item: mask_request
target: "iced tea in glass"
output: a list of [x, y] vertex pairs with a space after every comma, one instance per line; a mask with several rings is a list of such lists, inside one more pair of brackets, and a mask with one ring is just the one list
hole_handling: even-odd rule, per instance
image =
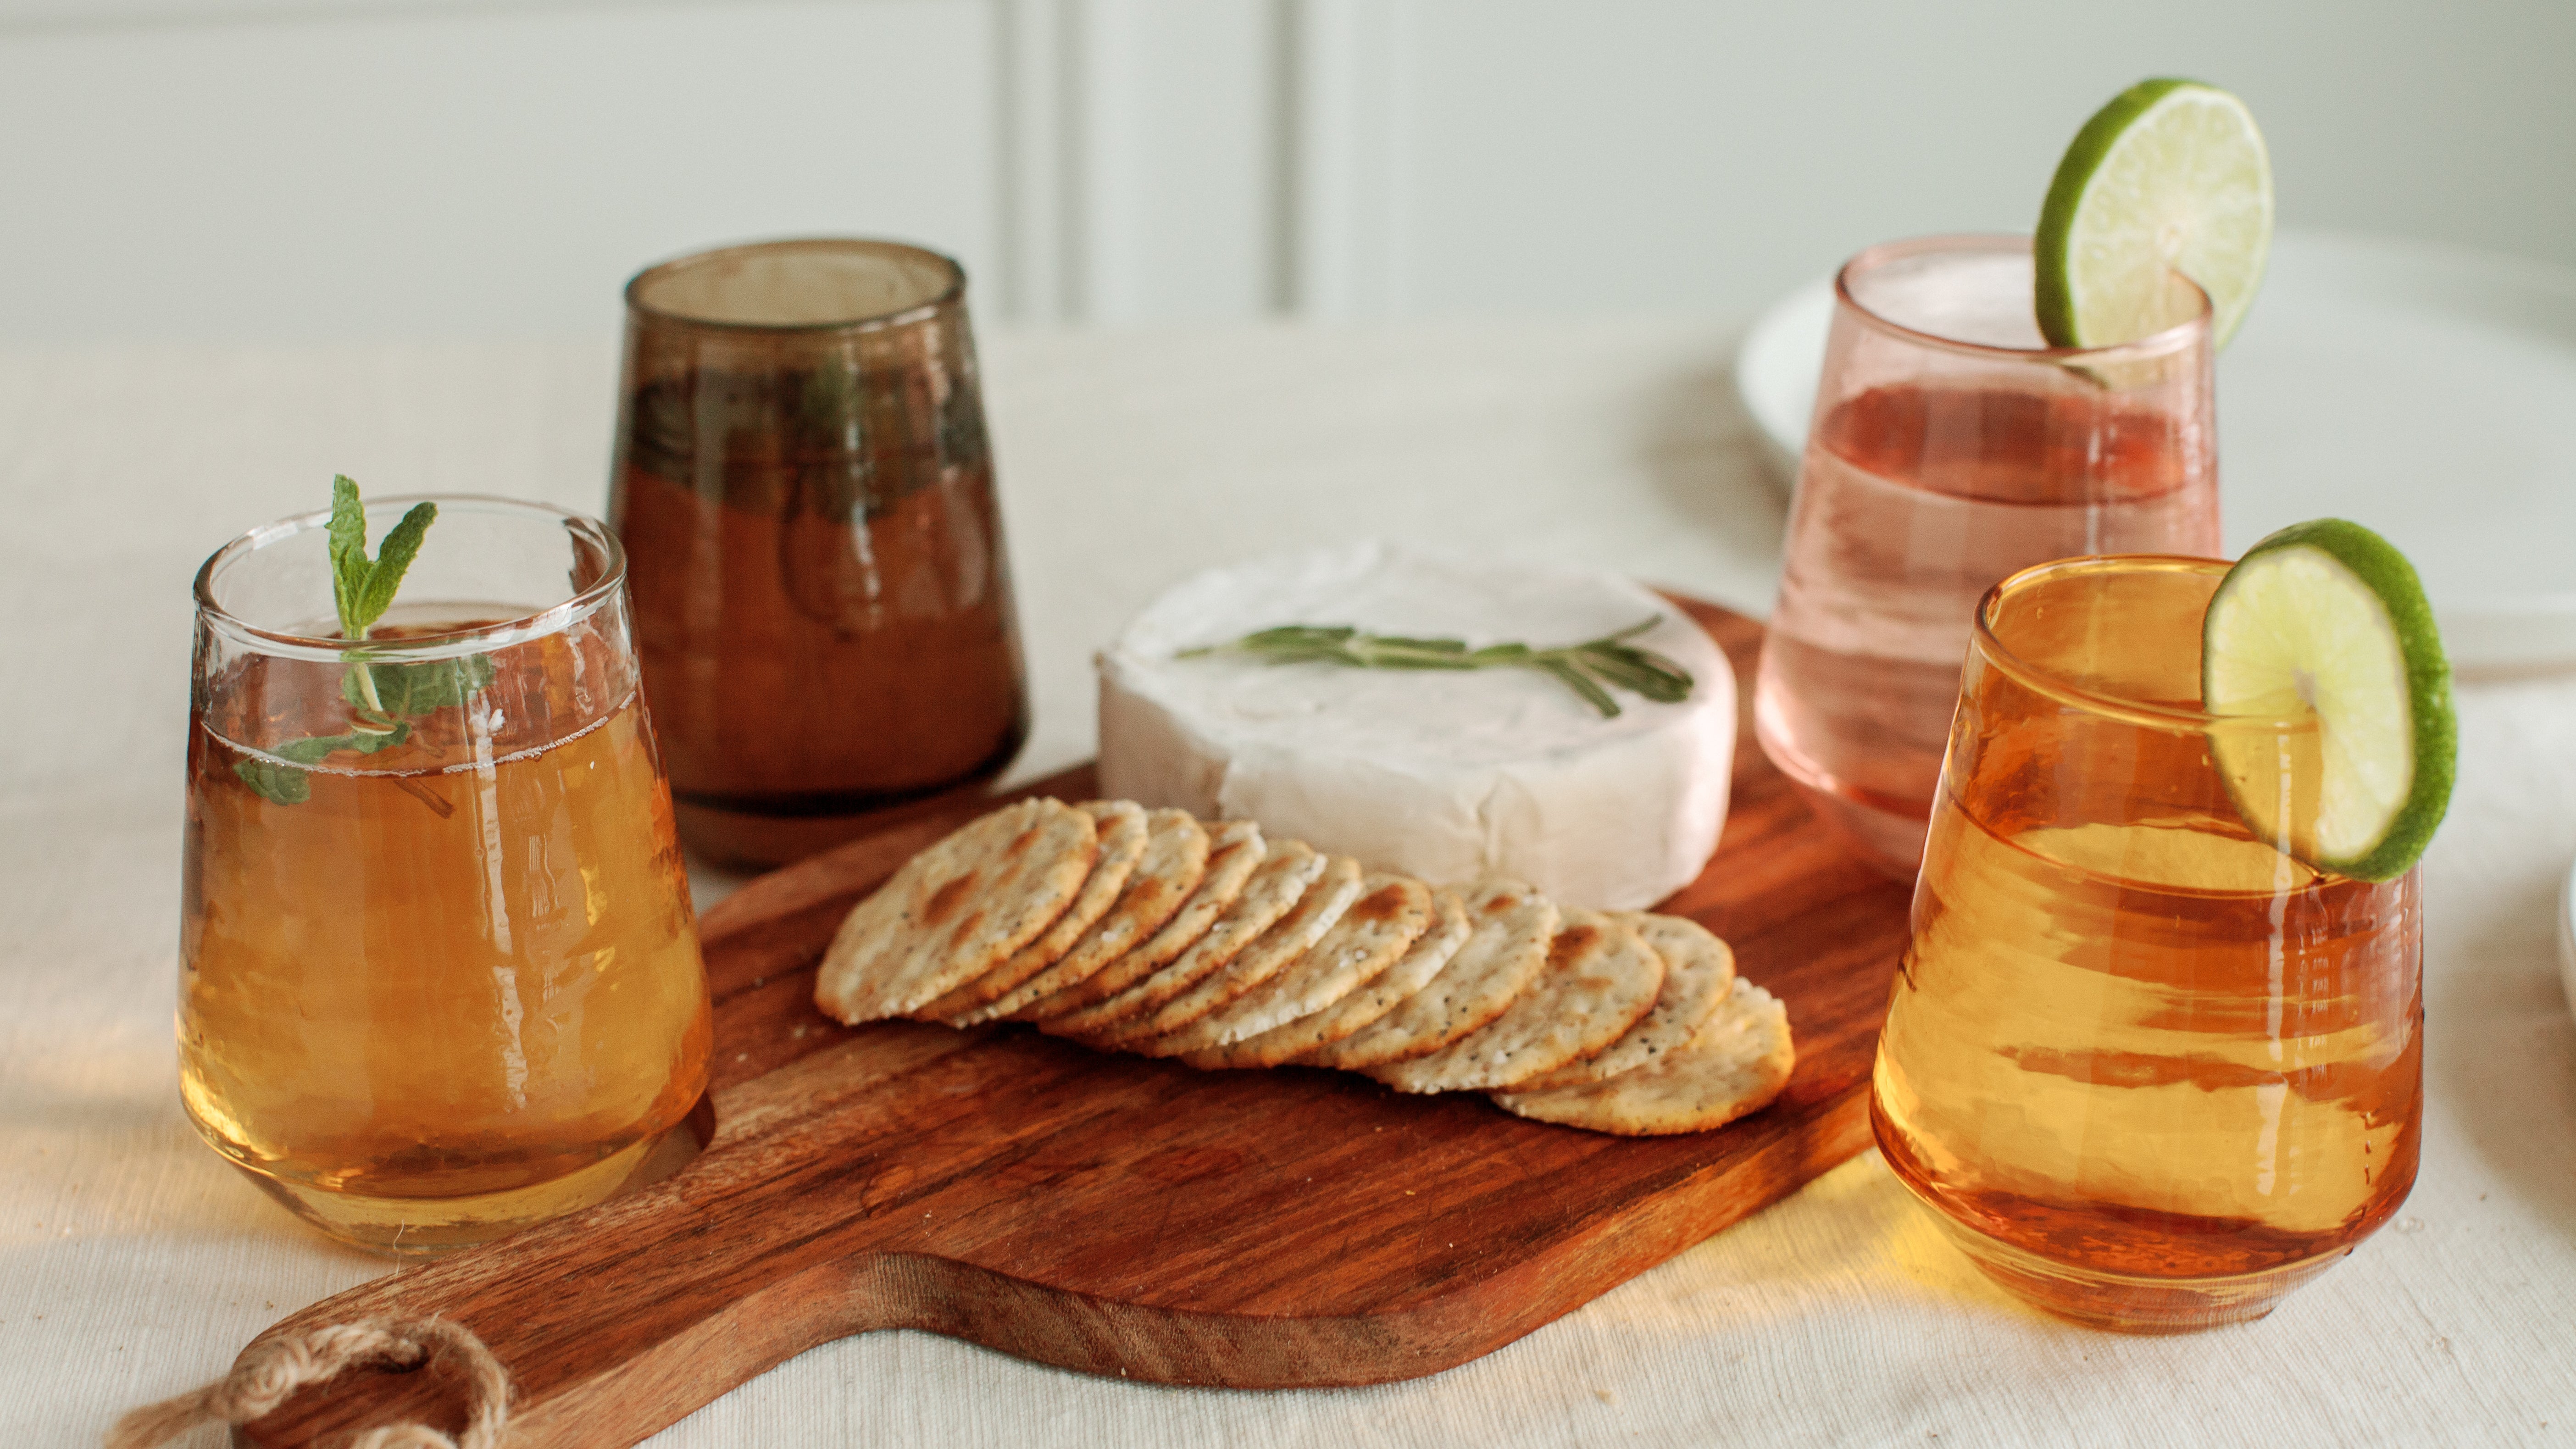
[[2030, 241], [2013, 237], [1940, 237], [1887, 244], [1862, 253], [1841, 270], [1826, 360], [1786, 540], [1783, 577], [1755, 683], [1758, 742], [1824, 821], [1886, 872], [1911, 880], [1920, 857], [1973, 611], [1980, 595], [2010, 572], [2057, 558], [2106, 553], [2215, 554], [2220, 547], [2208, 301], [2186, 278], [2170, 277], [2172, 327], [2136, 342], [2087, 350], [2046, 347], [2035, 322]]
[[[600, 524], [551, 509], [490, 499], [446, 498], [392, 609], [359, 642], [338, 635], [323, 514], [260, 529], [216, 553], [200, 574], [185, 836], [179, 1034], [183, 1102], [207, 1142], [278, 1200], [335, 1238], [397, 1254], [441, 1252], [597, 1201], [684, 1162], [697, 1144], [690, 1118], [707, 1085], [712, 1022], [686, 880], [629, 634], [620, 548]], [[416, 499], [368, 506], [374, 537]]]
[[[2257, 1316], [2376, 1229], [2408, 1195], [2418, 1163], [2421, 1071], [2420, 919], [2415, 874], [2376, 884], [2317, 871], [2250, 831], [2231, 801], [2249, 791], [2289, 805], [2278, 817], [2293, 836], [2312, 822], [2320, 765], [2316, 719], [2209, 716], [2200, 709], [2201, 616], [2229, 565], [2199, 558], [2121, 557], [2061, 561], [2013, 575], [1981, 603], [1913, 905], [1912, 932], [1879, 1046], [1871, 1118], [1886, 1160], [1985, 1271], [2025, 1299], [2064, 1317], [2126, 1331], [2180, 1331]], [[2229, 779], [2212, 760], [2211, 738], [2234, 736], [2228, 756], [2266, 762]]]

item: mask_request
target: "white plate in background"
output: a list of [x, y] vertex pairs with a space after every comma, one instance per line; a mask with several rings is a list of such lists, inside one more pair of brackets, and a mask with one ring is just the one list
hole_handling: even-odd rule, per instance
[[[2433, 600], [2453, 662], [2467, 670], [2506, 671], [2576, 666], [2576, 271], [2455, 248], [2352, 235], [2287, 230], [2277, 235], [2265, 282], [2244, 328], [2217, 364], [2222, 515], [2231, 554], [2280, 526], [2318, 516], [2348, 516], [2385, 534], [2414, 560]], [[1759, 318], [1738, 349], [1736, 382], [1778, 484], [1788, 487], [1807, 430], [1833, 305], [1829, 277], [1788, 294]]]

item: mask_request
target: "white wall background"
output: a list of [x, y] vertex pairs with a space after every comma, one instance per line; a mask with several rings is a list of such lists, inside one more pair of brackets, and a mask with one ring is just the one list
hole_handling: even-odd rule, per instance
[[2411, 234], [2576, 265], [2576, 7], [2563, 0], [2161, 0], [2157, 5], [1971, 0], [925, 0], [718, 4], [700, 0], [0, 0], [0, 340], [480, 338], [612, 330], [621, 281], [643, 263], [718, 242], [795, 232], [874, 232], [925, 241], [965, 260], [988, 323], [1607, 311], [1740, 315], [1872, 239], [1949, 228], [2028, 228], [2059, 148], [2093, 106], [2142, 74], [2192, 73], [2235, 88], [2252, 103], [2274, 146], [2284, 223]]

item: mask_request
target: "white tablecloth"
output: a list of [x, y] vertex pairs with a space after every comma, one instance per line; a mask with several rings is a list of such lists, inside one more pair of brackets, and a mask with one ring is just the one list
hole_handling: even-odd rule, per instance
[[[2576, 1035], [2551, 962], [2554, 887], [2576, 848], [2576, 682], [2471, 687], [2463, 693], [2461, 788], [2426, 868], [2429, 1105], [2421, 1180], [2395, 1224], [2263, 1322], [2177, 1339], [2132, 1339], [2074, 1329], [2017, 1307], [1942, 1243], [1873, 1155], [1488, 1358], [1418, 1382], [1361, 1390], [1242, 1394], [1087, 1379], [919, 1333], [874, 1334], [814, 1350], [675, 1426], [656, 1445], [1392, 1444], [1459, 1445], [1760, 1442], [2141, 1444], [2514, 1442], [2576, 1439]], [[191, 571], [209, 550], [249, 524], [318, 505], [335, 470], [377, 491], [492, 491], [599, 509], [612, 413], [614, 346], [602, 340], [429, 348], [0, 352], [0, 1037], [0, 1443], [85, 1444], [123, 1408], [196, 1385], [276, 1317], [386, 1270], [301, 1229], [196, 1140], [177, 1104], [171, 1025]], [[1671, 324], [1542, 324], [1343, 331], [1279, 329], [992, 338], [987, 383], [1037, 701], [1027, 774], [1084, 758], [1093, 737], [1087, 653], [1157, 589], [1200, 565], [1282, 546], [1377, 534], [1618, 568], [1758, 611], [1768, 604], [1780, 516], [1726, 390], [1727, 330]]]

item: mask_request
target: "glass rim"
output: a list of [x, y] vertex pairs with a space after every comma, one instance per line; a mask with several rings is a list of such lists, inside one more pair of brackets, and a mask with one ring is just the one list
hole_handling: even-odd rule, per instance
[[526, 614], [473, 627], [393, 639], [351, 640], [262, 627], [231, 612], [215, 599], [216, 579], [225, 569], [260, 550], [329, 525], [332, 510], [322, 509], [288, 516], [249, 530], [214, 550], [197, 571], [192, 589], [200, 622], [265, 655], [332, 663], [344, 662], [362, 650], [368, 658], [434, 659], [456, 657], [561, 633], [608, 602], [626, 582], [627, 561], [620, 541], [603, 523], [589, 516], [544, 503], [483, 494], [402, 494], [365, 500], [364, 507], [371, 515], [380, 509], [398, 513], [422, 502], [435, 503], [441, 511], [512, 515], [558, 523], [564, 531], [602, 551], [607, 564], [599, 578], [567, 598]]
[[2096, 364], [2167, 355], [2185, 349], [2197, 338], [2207, 340], [2214, 324], [2214, 308], [2204, 288], [2178, 270], [2168, 269], [2199, 301], [2195, 315], [2141, 338], [2095, 347], [2016, 347], [1973, 342], [1915, 328], [1888, 317], [1856, 299], [1850, 286], [1854, 276], [1895, 260], [1946, 253], [2030, 252], [2034, 241], [2029, 236], [2006, 233], [1945, 233], [1885, 242], [1861, 250], [1836, 270], [1833, 289], [1838, 305], [1873, 328], [1906, 341], [1967, 356], [2013, 361]]
[[[628, 280], [622, 295], [630, 315], [659, 325], [713, 332], [780, 336], [854, 334], [884, 330], [928, 320], [961, 304], [967, 280], [964, 266], [948, 254], [909, 243], [879, 238], [808, 236], [741, 243], [698, 251], [649, 265]], [[642, 300], [641, 292], [653, 282], [687, 269], [746, 255], [806, 252], [894, 254], [927, 260], [946, 272], [946, 281], [931, 298], [866, 316], [818, 322], [774, 323], [719, 320], [661, 308]]]
[[2122, 696], [2076, 682], [2011, 650], [1994, 632], [1994, 618], [2006, 596], [2059, 577], [2087, 574], [2109, 575], [2172, 572], [2223, 574], [2234, 566], [2229, 560], [2166, 554], [2092, 555], [2053, 561], [2021, 569], [1991, 587], [1981, 599], [1974, 618], [1972, 648], [2024, 687], [2084, 711], [2134, 724], [2169, 730], [2283, 735], [2313, 732], [2319, 721], [2313, 713], [2290, 716], [2226, 715]]

